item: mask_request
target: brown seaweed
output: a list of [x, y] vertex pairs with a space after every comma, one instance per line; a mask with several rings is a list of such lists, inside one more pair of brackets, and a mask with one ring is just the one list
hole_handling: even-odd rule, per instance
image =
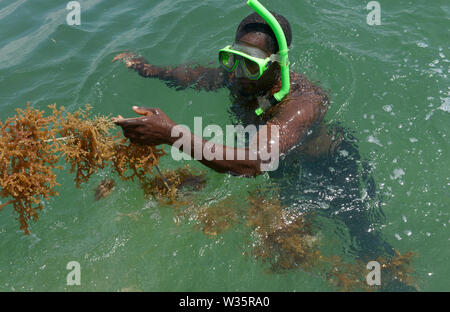
[[17, 115], [7, 119], [4, 123], [0, 121], [0, 198], [7, 200], [0, 205], [0, 209], [8, 205], [12, 205], [17, 213], [21, 229], [25, 234], [29, 234], [29, 220], [38, 220], [38, 211], [42, 209], [44, 200], [48, 199], [58, 194], [55, 189], [57, 185], [55, 170], [63, 168], [58, 163], [61, 159], [70, 165], [70, 172], [75, 174], [75, 181], [77, 188], [83, 183], [87, 183], [92, 175], [99, 170], [111, 165], [122, 180], [142, 179], [151, 172], [152, 168], [164, 154], [163, 150], [153, 146], [143, 146], [131, 143], [119, 135], [111, 135], [110, 130], [114, 127], [114, 123], [106, 116], [90, 117], [90, 105], [73, 113], [63, 111], [64, 107], [57, 108], [55, 104], [49, 106], [52, 114], [45, 116], [45, 112], [31, 107], [28, 102], [25, 110], [17, 109]]
[[248, 220], [248, 225], [253, 228], [257, 238], [257, 241], [252, 252], [253, 256], [265, 262], [270, 264], [271, 271], [276, 272], [301, 268], [307, 271], [311, 271], [314, 266], [324, 259], [320, 252], [317, 242], [317, 238], [313, 234], [312, 215], [307, 217], [300, 213], [293, 210], [289, 210], [282, 206], [278, 196], [270, 200], [265, 198], [261, 192], [253, 192], [249, 197]]
[[95, 198], [97, 201], [110, 195], [113, 191], [115, 187], [115, 181], [112, 179], [103, 179], [100, 184], [97, 186], [95, 194]]
[[232, 226], [238, 223], [239, 217], [236, 207], [236, 203], [235, 199], [231, 197], [228, 197], [211, 206], [210, 201], [202, 205], [198, 205], [192, 204], [185, 209], [178, 212], [177, 217], [187, 219], [195, 222], [195, 228], [202, 231], [206, 235], [213, 237], [223, 233]]
[[57, 164], [58, 156], [54, 154], [54, 146], [46, 141], [55, 139], [56, 130], [47, 128], [49, 124], [56, 121], [55, 116], [44, 117], [44, 112], [31, 108], [28, 103], [25, 110], [17, 109], [17, 116], [7, 119], [3, 124], [0, 120], [0, 198], [13, 198], [1, 206], [12, 204], [19, 217], [20, 229], [29, 234], [28, 223], [30, 219], [38, 220], [38, 211], [43, 208], [42, 201], [56, 195], [55, 186], [57, 186], [56, 177], [54, 170], [60, 168]]
[[[144, 176], [140, 179], [141, 185], [146, 195], [151, 196], [160, 201], [173, 204], [179, 201], [179, 205], [188, 202], [181, 199], [183, 198], [177, 197], [182, 190], [186, 191], [185, 195], [189, 193], [189, 191], [200, 191], [206, 184], [206, 176], [204, 172], [194, 170], [187, 166], [179, 168], [175, 170], [164, 170], [160, 175]], [[167, 189], [166, 182], [169, 187]]]
[[[280, 273], [297, 269], [318, 274], [328, 281], [331, 285], [342, 291], [373, 291], [381, 287], [367, 285], [366, 277], [369, 272], [366, 268], [366, 264], [359, 259], [354, 262], [344, 262], [340, 256], [325, 256], [321, 254], [319, 241], [317, 237], [317, 229], [313, 225], [314, 214], [305, 215], [288, 209], [282, 206], [277, 196], [268, 200], [261, 191], [252, 193], [249, 197], [248, 225], [254, 229], [257, 241], [253, 245], [252, 255], [263, 262], [270, 264], [270, 273]], [[395, 256], [387, 258], [374, 259], [380, 263], [383, 285], [396, 280], [407, 286], [417, 287], [414, 277], [414, 269], [411, 264], [415, 253], [409, 252], [402, 254], [395, 249]]]

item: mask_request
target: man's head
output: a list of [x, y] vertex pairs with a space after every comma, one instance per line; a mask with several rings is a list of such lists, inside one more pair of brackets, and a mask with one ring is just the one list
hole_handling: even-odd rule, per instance
[[[277, 53], [279, 49], [276, 37], [270, 26], [267, 23], [260, 15], [254, 12], [243, 19], [238, 27], [236, 34], [235, 40], [238, 42], [242, 40], [248, 40], [249, 36], [252, 38], [258, 37], [260, 41], [259, 44], [261, 44], [260, 48], [271, 54]], [[282, 28], [286, 38], [287, 44], [290, 47], [292, 39], [292, 34], [290, 25], [288, 21], [282, 16], [274, 12], [270, 12], [276, 19]]]
[[[263, 18], [255, 12], [244, 18], [238, 27], [236, 34], [235, 41], [241, 43], [258, 48], [263, 51], [269, 56], [278, 53], [279, 49], [277, 40], [275, 35], [271, 28]], [[278, 81], [279, 77], [280, 67], [278, 63], [273, 63], [267, 71], [257, 80], [250, 80], [243, 78], [238, 78], [239, 87], [240, 91], [245, 94], [252, 94], [269, 89]], [[292, 39], [292, 34], [289, 22], [282, 16], [276, 13], [272, 12], [270, 13], [276, 18], [284, 32], [288, 46], [290, 46]]]

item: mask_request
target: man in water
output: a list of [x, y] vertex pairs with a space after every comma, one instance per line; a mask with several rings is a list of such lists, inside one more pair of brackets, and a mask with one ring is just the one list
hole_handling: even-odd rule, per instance
[[[274, 61], [258, 80], [248, 78], [259, 70], [257, 66], [243, 59], [230, 72], [222, 67], [214, 68], [180, 66], [174, 67], [161, 67], [147, 63], [144, 59], [129, 53], [121, 53], [112, 60], [123, 60], [127, 67], [135, 70], [143, 77], [161, 79], [177, 89], [192, 87], [198, 90], [214, 91], [225, 87], [229, 89], [233, 104], [231, 110], [244, 125], [276, 125], [279, 130], [279, 154], [286, 155], [276, 171], [270, 172], [271, 178], [278, 180], [283, 204], [287, 206], [304, 208], [314, 206], [323, 214], [329, 217], [337, 218], [344, 223], [350, 235], [357, 257], [365, 261], [375, 260], [379, 257], [394, 254], [393, 248], [383, 241], [372, 225], [384, 217], [378, 204], [368, 202], [375, 199], [375, 184], [370, 173], [370, 167], [360, 159], [355, 138], [341, 127], [327, 128], [323, 121], [329, 103], [328, 98], [321, 88], [312, 83], [302, 74], [290, 72], [290, 92], [280, 103], [274, 103], [261, 114], [255, 114], [255, 110], [260, 106], [261, 99], [269, 98], [281, 89], [279, 62]], [[172, 128], [177, 125], [159, 108], [132, 107], [134, 111], [144, 117], [119, 120], [115, 122], [122, 127], [125, 136], [135, 143], [154, 145], [167, 144], [171, 145], [180, 138], [171, 136]], [[240, 49], [247, 54], [253, 53], [255, 57], [270, 58], [278, 53], [279, 49], [276, 37], [269, 25], [256, 12], [245, 18], [238, 27], [232, 49]], [[250, 150], [245, 148], [245, 159], [237, 159], [238, 148], [209, 143], [205, 147], [213, 151], [221, 150], [223, 154], [222, 159], [199, 159], [201, 163], [218, 172], [251, 177], [261, 174], [262, 159], [250, 160]], [[272, 12], [283, 30], [288, 46], [292, 43], [292, 35], [290, 25], [284, 17]], [[207, 141], [191, 135], [190, 156], [194, 157], [194, 145], [200, 145], [203, 152]], [[270, 146], [271, 136], [270, 130], [265, 146]], [[226, 159], [230, 152], [234, 155], [233, 159]], [[366, 195], [361, 196], [362, 187]], [[369, 212], [368, 206], [375, 206]]]
[[[228, 87], [234, 100], [233, 111], [238, 112], [238, 116], [247, 125], [251, 124], [256, 125], [279, 126], [279, 153], [284, 154], [296, 148], [300, 148], [305, 156], [319, 158], [333, 152], [338, 141], [331, 138], [322, 122], [328, 107], [328, 98], [320, 88], [314, 85], [304, 76], [295, 72], [290, 72], [291, 86], [289, 95], [280, 102], [273, 105], [259, 116], [254, 112], [258, 107], [260, 98], [268, 98], [280, 90], [281, 86], [280, 75], [280, 64], [274, 61], [259, 79], [253, 80], [246, 78], [244, 71], [252, 71], [253, 63], [241, 61], [235, 70], [230, 72], [221, 67], [217, 68], [207, 68], [200, 66], [193, 68], [186, 66], [170, 67], [161, 67], [149, 64], [143, 59], [128, 53], [121, 53], [113, 59], [125, 61], [126, 66], [135, 70], [144, 77], [161, 79], [180, 89], [190, 87], [209, 91]], [[132, 107], [135, 112], [146, 117], [123, 120], [116, 123], [123, 128], [124, 135], [133, 142], [152, 145], [167, 144], [171, 145], [180, 137], [171, 137], [171, 130], [176, 125], [160, 108], [142, 108]], [[276, 37], [270, 27], [256, 12], [245, 18], [238, 27], [233, 48], [251, 51], [259, 56], [268, 57], [277, 54], [279, 49]], [[213, 152], [219, 150], [225, 155], [219, 159], [208, 160], [203, 158], [200, 162], [218, 172], [246, 176], [256, 176], [261, 174], [261, 159], [251, 160], [249, 148], [245, 149], [245, 159], [226, 159], [226, 155], [237, 155], [238, 148], [209, 143], [206, 148]], [[292, 40], [291, 28], [287, 20], [280, 15], [273, 13], [282, 28], [289, 46]], [[192, 135], [190, 154], [194, 156], [194, 144], [199, 144], [203, 152], [207, 140], [197, 139]], [[269, 145], [273, 136], [269, 129], [266, 144], [260, 144], [261, 148]]]

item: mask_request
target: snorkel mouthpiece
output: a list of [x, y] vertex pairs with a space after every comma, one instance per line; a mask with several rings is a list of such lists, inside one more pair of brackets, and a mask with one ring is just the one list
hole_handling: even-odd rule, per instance
[[[290, 89], [289, 63], [288, 54], [288, 48], [286, 39], [282, 28], [279, 23], [273, 15], [257, 0], [248, 0], [247, 4], [258, 14], [266, 21], [273, 31], [276, 37], [278, 43], [280, 59], [281, 75], [282, 86], [280, 91], [274, 94], [274, 98], [279, 102], [289, 93]], [[254, 112], [258, 115], [261, 115], [263, 111], [260, 107]]]

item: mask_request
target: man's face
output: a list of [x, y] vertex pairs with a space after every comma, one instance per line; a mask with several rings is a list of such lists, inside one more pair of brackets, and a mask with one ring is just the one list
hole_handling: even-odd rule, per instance
[[[267, 90], [273, 87], [276, 82], [277, 76], [276, 72], [279, 67], [272, 64], [264, 73], [258, 80], [251, 80], [243, 77], [241, 78], [236, 78], [236, 84], [238, 91], [242, 94], [247, 96]], [[238, 42], [241, 43], [258, 48], [266, 53], [268, 58], [272, 53], [267, 49], [269, 49], [268, 45], [266, 41], [267, 35], [262, 33], [257, 32], [254, 32], [243, 35]]]

